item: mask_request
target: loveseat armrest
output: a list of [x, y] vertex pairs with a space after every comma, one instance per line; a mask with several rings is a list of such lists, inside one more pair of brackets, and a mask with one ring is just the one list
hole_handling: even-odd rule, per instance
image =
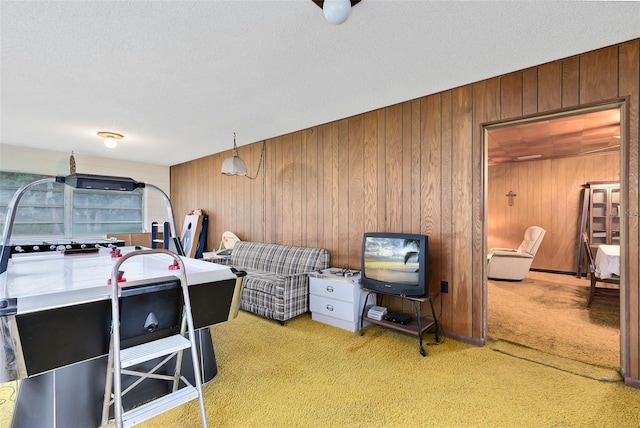
[[301, 273], [296, 273], [284, 274], [278, 275], [281, 277], [286, 281], [295, 279], [299, 278], [303, 278], [303, 280], [306, 276], [308, 278], [310, 273], [314, 273], [312, 272], [305, 272]]

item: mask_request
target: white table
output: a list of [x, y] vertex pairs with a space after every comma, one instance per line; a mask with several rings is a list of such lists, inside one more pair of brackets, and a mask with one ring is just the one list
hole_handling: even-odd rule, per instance
[[620, 245], [599, 245], [598, 248], [594, 263], [596, 271], [596, 276], [601, 279], [608, 279], [614, 276], [620, 276]]

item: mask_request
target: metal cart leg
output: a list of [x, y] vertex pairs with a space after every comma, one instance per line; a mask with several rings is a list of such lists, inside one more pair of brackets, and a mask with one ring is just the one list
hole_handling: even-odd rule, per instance
[[421, 322], [421, 313], [420, 302], [418, 301], [413, 301], [414, 304], [416, 308], [417, 321], [418, 327], [419, 344], [420, 350], [420, 354], [424, 357], [427, 355], [426, 351], [423, 345], [423, 338], [422, 336], [423, 334]]
[[364, 303], [362, 309], [360, 320], [360, 335], [363, 336], [364, 334], [364, 328], [363, 321], [366, 309], [367, 304], [369, 297], [372, 293], [370, 292], [368, 292], [364, 300]]

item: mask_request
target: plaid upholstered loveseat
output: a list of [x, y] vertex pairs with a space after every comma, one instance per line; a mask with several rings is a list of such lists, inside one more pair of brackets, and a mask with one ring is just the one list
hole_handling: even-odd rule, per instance
[[243, 281], [240, 306], [244, 310], [271, 319], [278, 320], [282, 325], [287, 320], [308, 311], [309, 280], [308, 273], [329, 267], [330, 256], [327, 250], [320, 248], [310, 248], [264, 243], [240, 241], [236, 243], [231, 254], [230, 265], [247, 273]]

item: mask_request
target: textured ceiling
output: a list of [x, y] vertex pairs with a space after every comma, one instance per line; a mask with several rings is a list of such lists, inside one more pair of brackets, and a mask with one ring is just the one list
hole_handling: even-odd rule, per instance
[[[640, 2], [524, 2], [390, 1], [363, 0], [354, 7], [348, 20], [338, 27], [326, 23], [319, 8], [310, 0], [288, 1], [147, 1], [0, 2], [0, 108], [0, 143], [166, 165], [172, 165], [232, 148], [234, 131], [240, 146], [517, 70], [640, 37]], [[96, 135], [96, 131], [112, 131], [126, 135], [115, 150], [106, 149]]]
[[607, 110], [540, 120], [490, 129], [487, 133], [488, 159], [489, 164], [506, 163], [522, 160], [530, 160], [534, 155], [536, 159], [541, 160], [579, 156], [620, 150], [621, 126], [620, 110], [616, 108]]

